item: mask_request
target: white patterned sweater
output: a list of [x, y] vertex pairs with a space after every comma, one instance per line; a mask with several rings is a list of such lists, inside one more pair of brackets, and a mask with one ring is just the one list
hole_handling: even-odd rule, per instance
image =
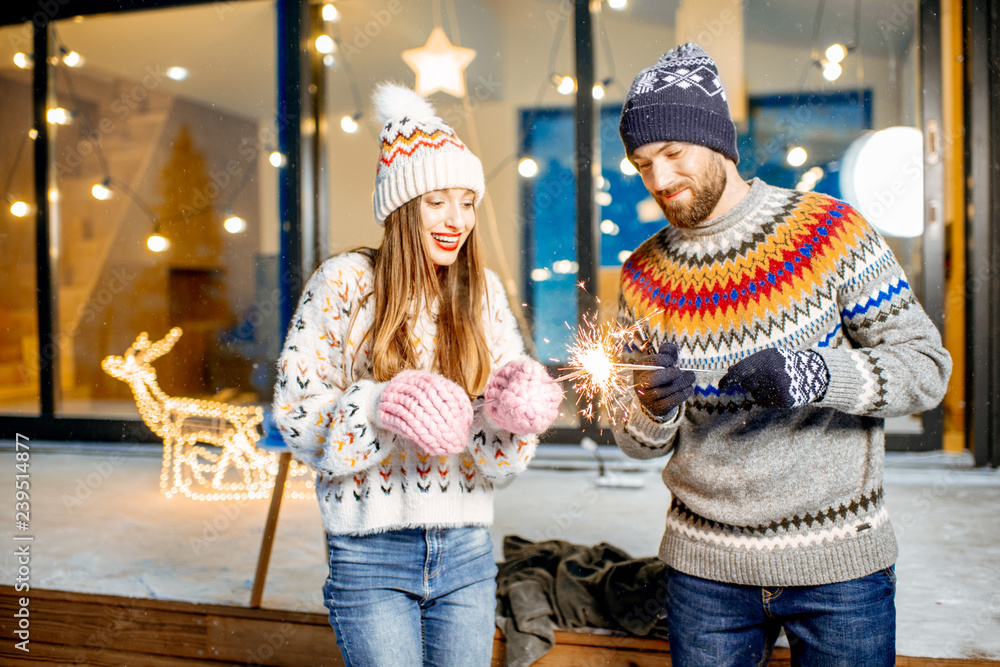
[[[480, 410], [475, 410], [468, 448], [453, 456], [426, 455], [379, 424], [376, 411], [386, 382], [354, 378], [363, 374], [370, 356], [370, 339], [360, 343], [373, 321], [373, 300], [360, 304], [373, 285], [372, 265], [366, 255], [354, 252], [331, 257], [313, 274], [302, 295], [278, 361], [278, 375], [273, 406], [274, 417], [284, 439], [296, 456], [316, 471], [316, 492], [325, 529], [329, 534], [365, 534], [395, 529], [429, 526], [452, 527], [493, 523], [493, 481], [522, 473], [535, 453], [537, 436], [515, 435], [498, 427]], [[498, 277], [487, 269], [486, 332], [494, 370], [512, 360], [526, 357], [521, 336]], [[432, 370], [436, 326], [432, 314], [423, 311], [412, 332], [422, 370]], [[350, 333], [347, 328], [354, 312], [358, 315]]]

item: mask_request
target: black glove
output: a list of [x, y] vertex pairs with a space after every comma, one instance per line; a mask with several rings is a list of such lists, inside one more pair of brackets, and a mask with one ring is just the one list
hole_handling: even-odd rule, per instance
[[824, 395], [829, 383], [829, 371], [822, 357], [814, 351], [798, 351], [780, 347], [767, 349], [754, 354], [731, 366], [719, 383], [719, 389], [724, 392], [738, 386], [748, 393], [757, 405], [768, 408], [789, 408], [803, 405], [817, 400]]
[[664, 367], [647, 371], [633, 370], [633, 379], [637, 396], [644, 411], [654, 419], [662, 419], [694, 393], [695, 373], [691, 371], [681, 371], [677, 366], [679, 356], [677, 346], [670, 342], [664, 342], [657, 353], [639, 359], [637, 363], [647, 365]]

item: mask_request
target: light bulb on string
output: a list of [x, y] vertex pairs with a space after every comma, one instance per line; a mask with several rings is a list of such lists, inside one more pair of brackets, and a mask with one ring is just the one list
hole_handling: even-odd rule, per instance
[[277, 151], [272, 151], [269, 156], [269, 162], [273, 167], [278, 168], [284, 167], [287, 163], [287, 159], [281, 152]]
[[822, 64], [822, 75], [824, 79], [831, 82], [837, 80], [841, 75], [843, 71], [841, 65], [838, 63], [830, 61], [824, 61]]
[[64, 53], [62, 57], [63, 63], [69, 67], [77, 68], [83, 66], [84, 60], [82, 56], [77, 52], [70, 50]]
[[344, 132], [349, 134], [353, 134], [357, 132], [359, 128], [357, 121], [360, 117], [360, 112], [353, 115], [344, 115], [341, 120], [341, 127]]
[[169, 240], [156, 229], [148, 238], [146, 243], [149, 250], [155, 253], [161, 253], [168, 249], [169, 245]]
[[112, 195], [112, 192], [110, 188], [110, 180], [106, 178], [103, 182], [94, 184], [91, 190], [92, 196], [96, 199], [103, 201], [110, 199]]
[[595, 83], [592, 89], [592, 95], [593, 99], [598, 100], [602, 100], [605, 96], [605, 91], [604, 86], [600, 83]]
[[321, 34], [316, 39], [314, 43], [317, 51], [323, 54], [332, 54], [335, 49], [335, 42], [329, 35]]
[[553, 74], [551, 79], [558, 92], [563, 95], [571, 95], [576, 89], [576, 80], [571, 76], [562, 76], [557, 74]]
[[321, 14], [324, 21], [331, 22], [335, 22], [339, 20], [340, 16], [339, 12], [332, 3], [327, 3], [322, 7]]
[[247, 226], [245, 219], [240, 216], [233, 213], [230, 213], [224, 221], [224, 227], [226, 231], [232, 234], [239, 234], [246, 230]]
[[27, 216], [30, 211], [30, 205], [21, 200], [13, 200], [10, 205], [10, 211], [13, 216], [20, 218]]
[[825, 56], [827, 60], [833, 63], [841, 63], [847, 54], [847, 49], [842, 45], [838, 43], [834, 43], [827, 48], [825, 52]]
[[803, 165], [808, 158], [808, 153], [802, 146], [795, 146], [790, 148], [786, 154], [786, 161], [790, 166], [797, 167]]
[[525, 178], [531, 178], [538, 174], [538, 165], [534, 160], [528, 157], [525, 157], [520, 160], [518, 164], [518, 173]]
[[47, 110], [46, 115], [46, 119], [50, 124], [67, 125], [72, 122], [73, 113], [71, 111], [61, 107], [55, 107]]
[[18, 52], [14, 54], [13, 59], [14, 64], [19, 68], [24, 69], [28, 69], [33, 65], [33, 61], [32, 57], [22, 52]]

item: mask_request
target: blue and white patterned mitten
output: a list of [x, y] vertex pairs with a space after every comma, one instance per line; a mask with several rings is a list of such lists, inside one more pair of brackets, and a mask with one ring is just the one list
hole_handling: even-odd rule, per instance
[[798, 351], [780, 347], [767, 349], [754, 354], [731, 366], [719, 384], [719, 389], [725, 392], [737, 386], [750, 395], [754, 403], [765, 408], [791, 408], [813, 402], [823, 397], [829, 384], [829, 371], [822, 357], [814, 351]]

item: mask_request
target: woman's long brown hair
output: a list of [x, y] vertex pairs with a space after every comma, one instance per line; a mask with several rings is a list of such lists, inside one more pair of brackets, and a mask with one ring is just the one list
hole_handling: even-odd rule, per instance
[[413, 326], [419, 310], [438, 302], [438, 317], [435, 356], [433, 369], [462, 386], [471, 397], [481, 395], [490, 371], [490, 358], [486, 340], [483, 308], [486, 287], [477, 225], [473, 227], [454, 264], [447, 266], [435, 266], [426, 251], [420, 209], [421, 197], [417, 197], [392, 212], [386, 220], [384, 241], [373, 253], [374, 285], [370, 296], [373, 300], [374, 318], [372, 329], [365, 334], [372, 339], [371, 370], [375, 381], [388, 381], [401, 371], [417, 367], [418, 359], [412, 341]]

